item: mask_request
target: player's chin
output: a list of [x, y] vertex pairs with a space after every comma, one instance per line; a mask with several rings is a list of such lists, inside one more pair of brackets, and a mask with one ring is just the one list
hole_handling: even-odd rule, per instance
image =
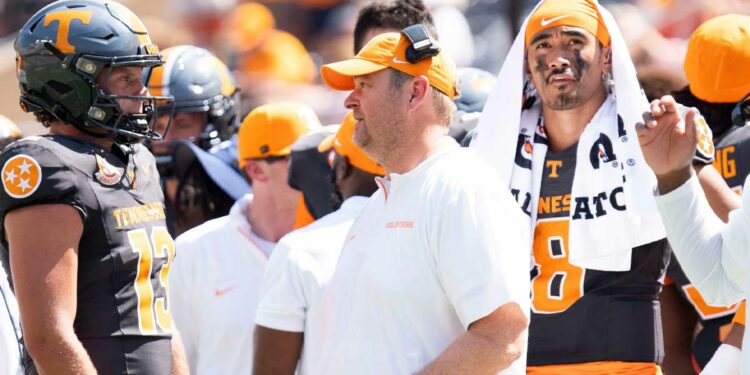
[[558, 93], [556, 95], [552, 95], [552, 100], [545, 103], [548, 107], [554, 110], [566, 110], [573, 109], [581, 105], [583, 101], [580, 95], [579, 96], [575, 90], [570, 92]]

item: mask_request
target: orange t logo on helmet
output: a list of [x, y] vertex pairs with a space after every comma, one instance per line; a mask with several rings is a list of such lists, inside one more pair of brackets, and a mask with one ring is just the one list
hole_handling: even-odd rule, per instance
[[73, 20], [78, 20], [83, 24], [89, 24], [93, 13], [92, 11], [82, 10], [63, 10], [57, 12], [49, 13], [45, 18], [43, 26], [47, 26], [54, 21], [58, 21], [57, 39], [56, 40], [55, 45], [62, 53], [71, 53], [75, 51], [75, 46], [71, 45], [68, 40], [70, 25]]

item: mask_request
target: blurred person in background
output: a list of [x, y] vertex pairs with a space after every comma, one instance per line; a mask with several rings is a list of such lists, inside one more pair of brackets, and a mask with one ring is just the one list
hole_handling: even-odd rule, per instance
[[[743, 181], [750, 173], [750, 132], [739, 110], [733, 117], [733, 112], [738, 101], [747, 108], [745, 97], [750, 90], [750, 75], [746, 72], [750, 63], [750, 54], [747, 48], [750, 43], [750, 16], [732, 14], [713, 18], [700, 25], [691, 36], [684, 64], [684, 71], [689, 84], [674, 93], [674, 99], [681, 105], [697, 108], [707, 121], [713, 133], [715, 148], [715, 157], [713, 165], [730, 188], [741, 195]], [[710, 306], [684, 273], [677, 257], [673, 257], [667, 275], [669, 279], [662, 294], [666, 347], [665, 370], [679, 373], [700, 372], [707, 374], [735, 374], [739, 372], [740, 354], [746, 315], [737, 312], [740, 304], [729, 306]], [[723, 220], [728, 220], [728, 211], [719, 211], [710, 196], [709, 202], [717, 215]], [[699, 176], [708, 171], [698, 171]], [[737, 202], [730, 207], [738, 207]]]
[[293, 374], [299, 361], [300, 374], [311, 374], [317, 361], [319, 346], [316, 340], [322, 322], [317, 319], [321, 306], [317, 305], [321, 299], [324, 289], [333, 274], [348, 231], [370, 196], [377, 190], [376, 178], [386, 175], [384, 169], [364, 153], [352, 140], [356, 121], [350, 111], [337, 131], [325, 139], [317, 147], [320, 153], [333, 154], [333, 182], [343, 201], [341, 208], [306, 227], [292, 232], [283, 237], [275, 247], [268, 264], [263, 281], [261, 297], [256, 317], [254, 374]]
[[7, 264], [0, 264], [0, 373], [10, 375], [24, 375], [24, 361], [30, 361], [30, 358], [24, 359], [25, 353], [23, 349], [22, 333], [20, 326], [18, 305], [15, 296], [9, 283], [10, 278], [6, 270]]
[[[20, 375], [24, 374], [23, 367], [25, 353], [22, 346], [22, 333], [20, 327], [18, 305], [15, 296], [9, 283], [10, 279], [8, 274], [9, 265], [4, 260], [0, 264], [0, 373], [11, 375]], [[16, 124], [6, 117], [0, 114], [0, 150], [4, 149], [7, 145], [21, 138], [21, 133]]]
[[[193, 220], [187, 217], [178, 218], [176, 210], [178, 185], [179, 182], [175, 175], [172, 155], [177, 141], [187, 139], [205, 151], [236, 134], [240, 119], [239, 90], [231, 73], [223, 62], [207, 50], [196, 46], [184, 45], [166, 49], [162, 52], [165, 60], [165, 65], [152, 69], [149, 90], [156, 95], [172, 95], [174, 99], [174, 115], [169, 129], [165, 128], [170, 122], [169, 116], [158, 117], [158, 131], [165, 134], [162, 140], [149, 142], [148, 145], [155, 157], [165, 195], [168, 222], [170, 233], [177, 235], [187, 229], [184, 224], [176, 227], [178, 220]], [[217, 213], [222, 216], [229, 212]]]
[[317, 117], [310, 107], [294, 102], [277, 102], [258, 107], [245, 117], [238, 133], [238, 159], [242, 173], [251, 182], [253, 192], [244, 196], [235, 202], [228, 215], [202, 224], [180, 235], [175, 241], [179, 255], [175, 260], [170, 277], [171, 306], [175, 324], [183, 331], [185, 349], [192, 374], [252, 374], [254, 317], [259, 298], [261, 281], [268, 259], [276, 242], [293, 229], [300, 193], [288, 186], [288, 160], [292, 144], [301, 136], [321, 127]]
[[267, 6], [254, 2], [246, 2], [235, 8], [229, 16], [227, 21], [223, 24], [219, 48], [243, 88], [243, 99], [246, 109], [271, 101], [286, 100], [300, 100], [298, 91], [309, 91], [317, 75], [316, 67], [304, 44], [291, 33], [276, 29], [276, 21], [272, 12]]
[[644, 66], [636, 69], [638, 73], [638, 80], [649, 102], [655, 99], [658, 99], [675, 91], [676, 91], [685, 85], [684, 80], [681, 78], [682, 74], [678, 74], [661, 68]]
[[470, 2], [469, 0], [425, 0], [425, 5], [429, 12], [432, 18], [436, 33], [440, 38], [441, 49], [442, 48], [455, 59], [456, 65], [458, 68], [472, 66], [474, 59], [474, 42], [471, 29], [464, 13]]
[[21, 138], [21, 131], [15, 123], [5, 116], [0, 115], [0, 151], [6, 147], [9, 144]]
[[239, 168], [237, 156], [237, 139], [234, 137], [205, 151], [190, 140], [179, 141], [174, 148], [173, 157], [174, 178], [178, 181], [175, 196], [174, 206], [175, 210], [175, 231], [180, 234], [206, 221], [227, 215], [234, 202], [252, 191], [248, 181], [244, 177]]
[[476, 68], [459, 68], [457, 72], [460, 95], [454, 101], [456, 108], [451, 125], [449, 129], [449, 135], [462, 145], [468, 146], [475, 133], [473, 131], [476, 127], [483, 108], [489, 95], [496, 83], [496, 77], [490, 73]]
[[170, 11], [174, 12], [173, 16], [177, 19], [181, 20], [181, 24], [189, 28], [194, 36], [196, 45], [206, 48], [210, 47], [219, 33], [223, 22], [228, 14], [240, 3], [236, 0], [168, 0], [167, 4]]
[[409, 26], [417, 24], [423, 24], [434, 39], [438, 40], [439, 38], [434, 26], [432, 17], [422, 0], [394, 0], [385, 2], [375, 1], [371, 2], [361, 8], [358, 15], [354, 30], [354, 54], [356, 54], [375, 36], [387, 32], [397, 32]]
[[305, 226], [322, 217], [338, 209], [341, 204], [341, 200], [333, 183], [332, 160], [328, 152], [322, 152], [318, 150], [319, 144], [338, 130], [339, 125], [330, 125], [300, 137], [292, 146], [290, 156], [288, 185], [303, 194], [298, 208], [294, 228], [298, 229]]

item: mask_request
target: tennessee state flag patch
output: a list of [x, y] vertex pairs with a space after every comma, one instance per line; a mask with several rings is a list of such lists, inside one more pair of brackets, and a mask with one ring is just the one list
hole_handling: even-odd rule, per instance
[[3, 166], [2, 171], [2, 180], [4, 189], [7, 194], [12, 197], [18, 199], [26, 198], [35, 192], [41, 183], [42, 177], [42, 172], [41, 168], [35, 159], [29, 155], [19, 154], [8, 159]]
[[95, 174], [96, 179], [104, 185], [111, 186], [119, 183], [123, 175], [124, 171], [122, 168], [118, 168], [112, 165], [108, 162], [102, 157], [96, 154], [96, 159], [97, 165], [99, 170]]
[[704, 163], [705, 164], [710, 164], [713, 162], [715, 149], [714, 147], [711, 129], [702, 115], [697, 115], [695, 119], [696, 127], [698, 138], [695, 159]]

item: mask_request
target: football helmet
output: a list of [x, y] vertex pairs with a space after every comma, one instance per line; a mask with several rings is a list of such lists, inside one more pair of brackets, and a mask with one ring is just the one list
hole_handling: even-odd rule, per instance
[[149, 89], [153, 95], [171, 95], [174, 99], [174, 112], [200, 112], [206, 115], [204, 128], [201, 134], [192, 141], [202, 149], [206, 150], [228, 139], [237, 132], [240, 120], [239, 90], [232, 74], [224, 63], [208, 50], [196, 46], [185, 45], [165, 49], [163, 53], [165, 64], [152, 69], [151, 78]]
[[[21, 93], [21, 108], [27, 112], [47, 113], [95, 137], [108, 137], [121, 144], [128, 144], [147, 139], [161, 139], [155, 130], [156, 101], [166, 105], [171, 102], [171, 97], [144, 95], [114, 95], [98, 83], [97, 78], [105, 77], [104, 82], [115, 67], [128, 66], [139, 66], [145, 69], [163, 64], [163, 60], [141, 20], [125, 6], [110, 0], [61, 0], [47, 5], [31, 17], [20, 31], [15, 42], [18, 79]], [[118, 99], [134, 100], [142, 103], [142, 113], [126, 113], [118, 103]]]

